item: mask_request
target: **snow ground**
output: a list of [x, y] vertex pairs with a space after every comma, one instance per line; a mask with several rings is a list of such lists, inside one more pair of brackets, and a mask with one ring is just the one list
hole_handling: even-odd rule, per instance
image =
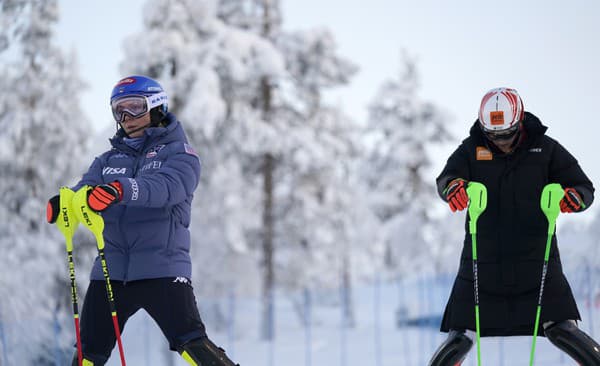
[[[356, 327], [344, 329], [341, 325], [340, 307], [330, 305], [311, 306], [311, 327], [308, 329], [302, 325], [289, 299], [282, 296], [276, 297], [276, 337], [273, 343], [258, 340], [259, 322], [255, 315], [260, 313], [256, 301], [236, 301], [234, 329], [219, 331], [211, 329], [210, 319], [205, 318], [210, 336], [216, 343], [225, 348], [230, 356], [242, 366], [315, 366], [320, 365], [361, 366], [368, 365], [383, 366], [402, 365], [409, 366], [426, 365], [432, 353], [446, 336], [433, 327], [410, 327], [396, 328], [395, 323], [395, 314], [401, 289], [395, 283], [379, 286], [366, 285], [355, 289], [355, 311]], [[167, 346], [158, 328], [145, 313], [138, 313], [130, 321], [124, 334], [124, 345], [128, 365], [178, 366], [187, 364], [174, 353], [164, 351]], [[488, 366], [528, 365], [532, 337], [513, 337], [509, 338], [482, 338], [482, 364]], [[442, 313], [448, 290], [448, 281], [417, 280], [402, 290], [412, 299], [406, 307], [410, 317], [427, 314], [438, 315]], [[536, 365], [575, 365], [574, 361], [562, 354], [544, 338], [537, 338]], [[463, 366], [477, 365], [475, 346]], [[119, 366], [118, 350], [114, 350], [108, 366]], [[585, 314], [589, 314], [583, 302], [579, 301], [584, 321], [581, 326], [587, 332]]]
[[[223, 299], [198, 299], [201, 313], [211, 339], [224, 348], [233, 360], [243, 366], [398, 366], [423, 366], [446, 336], [437, 329], [454, 276], [445, 276], [435, 279], [423, 277], [404, 281], [355, 285], [353, 292], [355, 327], [343, 327], [341, 307], [339, 305], [340, 291], [336, 289], [310, 293], [310, 297], [303, 297], [304, 293], [288, 294], [278, 293], [275, 297], [275, 338], [273, 342], [263, 341], [259, 339], [260, 307], [257, 299], [227, 297]], [[145, 312], [140, 311], [129, 320], [123, 332], [123, 339], [126, 359], [129, 366], [187, 366], [177, 353], [168, 351], [168, 346], [159, 329]], [[532, 337], [514, 337], [510, 338], [482, 338], [482, 364], [486, 366], [528, 365]], [[21, 366], [16, 360], [23, 359], [28, 331], [35, 320], [31, 319], [25, 322], [15, 320], [1, 323], [0, 366]], [[590, 308], [580, 287], [584, 284], [575, 277], [572, 284], [583, 320], [580, 326], [594, 338], [600, 333], [600, 320], [595, 307]], [[544, 338], [538, 338], [535, 364], [547, 366], [576, 364], [553, 346]], [[57, 345], [48, 345], [58, 366], [63, 364], [68, 356], [59, 349]], [[475, 346], [462, 366], [473, 366], [477, 364]], [[118, 350], [114, 349], [107, 366], [120, 366]], [[396, 327], [398, 313], [402, 322], [420, 325]], [[72, 334], [72, 324], [70, 320], [61, 327]], [[52, 325], [48, 325], [48, 331], [63, 334]], [[299, 313], [308, 314], [309, 323], [299, 317]], [[221, 305], [220, 312], [214, 311], [219, 300]], [[3, 354], [3, 349], [10, 349], [10, 354]], [[423, 320], [432, 320], [435, 324], [427, 323]]]

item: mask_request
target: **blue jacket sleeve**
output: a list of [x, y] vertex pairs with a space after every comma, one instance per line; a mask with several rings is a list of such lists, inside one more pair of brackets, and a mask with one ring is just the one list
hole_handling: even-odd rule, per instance
[[173, 205], [180, 203], [191, 197], [199, 182], [201, 169], [199, 159], [196, 155], [186, 151], [182, 142], [174, 150], [167, 160], [163, 162], [160, 169], [154, 174], [143, 175], [135, 178], [120, 178], [116, 179], [122, 184], [123, 193], [122, 204], [140, 207], [161, 207]]
[[103, 165], [101, 161], [101, 157], [96, 157], [87, 172], [83, 175], [81, 180], [77, 184], [71, 188], [74, 192], [78, 190], [85, 185], [91, 185], [89, 186], [98, 185], [104, 183], [102, 176], [102, 167]]

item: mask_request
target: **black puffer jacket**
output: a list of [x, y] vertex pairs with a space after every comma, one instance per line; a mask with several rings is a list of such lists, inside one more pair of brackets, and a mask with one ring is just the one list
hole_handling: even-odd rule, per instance
[[[513, 153], [503, 154], [484, 137], [476, 120], [469, 135], [450, 157], [437, 182], [439, 195], [454, 177], [482, 183], [486, 186], [488, 194], [487, 208], [478, 220], [477, 239], [481, 336], [532, 335], [547, 237], [548, 222], [540, 207], [540, 196], [544, 186], [550, 183], [558, 183], [565, 187], [573, 187], [581, 194], [587, 207], [593, 202], [594, 188], [574, 157], [555, 140], [545, 135], [547, 129], [533, 114], [526, 112], [520, 143]], [[446, 332], [452, 329], [475, 329], [473, 276], [471, 242], [467, 216], [464, 245], [459, 269], [440, 329]], [[553, 236], [549, 264], [543, 296], [541, 323], [551, 320], [581, 319], [571, 291], [562, 270], [556, 237]]]

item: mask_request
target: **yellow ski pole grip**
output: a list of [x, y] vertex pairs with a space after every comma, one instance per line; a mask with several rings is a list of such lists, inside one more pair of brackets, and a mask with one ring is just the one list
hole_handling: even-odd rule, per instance
[[69, 187], [61, 187], [59, 191], [59, 209], [60, 211], [57, 217], [56, 225], [66, 239], [66, 244], [67, 250], [72, 250], [72, 240], [78, 225], [78, 220], [72, 207], [72, 204], [74, 193]]
[[96, 237], [98, 249], [104, 249], [104, 244], [103, 234], [104, 226], [104, 220], [100, 215], [89, 208], [87, 201], [88, 192], [93, 188], [86, 185], [79, 189], [74, 195], [72, 204], [76, 215], [82, 225], [88, 228], [93, 234]]

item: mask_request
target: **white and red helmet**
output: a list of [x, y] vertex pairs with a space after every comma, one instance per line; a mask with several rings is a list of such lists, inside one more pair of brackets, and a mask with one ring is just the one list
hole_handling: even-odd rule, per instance
[[516, 130], [524, 117], [524, 108], [522, 100], [516, 90], [509, 88], [501, 87], [490, 90], [486, 93], [482, 99], [479, 111], [479, 121], [484, 132], [489, 133], [498, 133], [511, 130]]

